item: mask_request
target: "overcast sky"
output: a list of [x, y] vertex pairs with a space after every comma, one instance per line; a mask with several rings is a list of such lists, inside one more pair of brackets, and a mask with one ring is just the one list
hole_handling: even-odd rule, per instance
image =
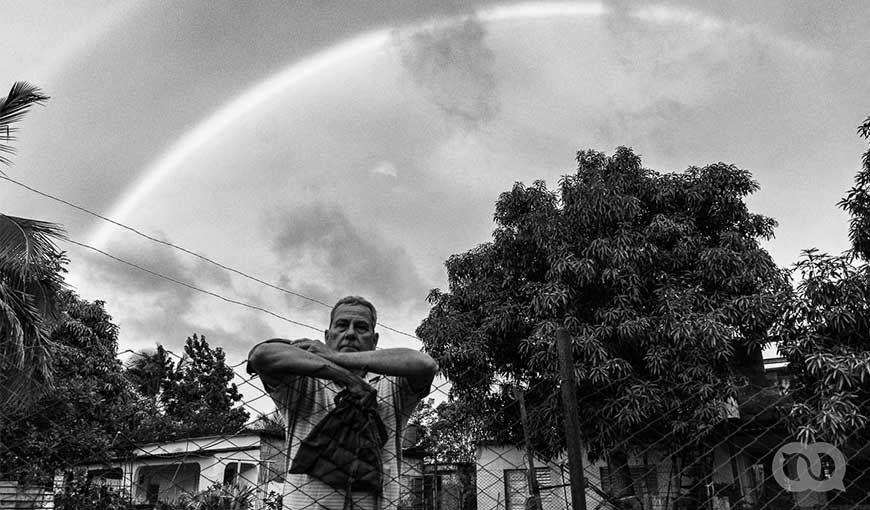
[[[14, 168], [3, 169], [11, 178], [305, 296], [329, 303], [348, 293], [373, 299], [385, 324], [411, 334], [428, 312], [425, 296], [432, 287], [446, 287], [443, 261], [490, 238], [494, 200], [515, 181], [545, 179], [552, 188], [560, 175], [574, 171], [573, 153], [589, 147], [610, 153], [619, 145], [632, 146], [647, 167], [663, 172], [722, 161], [750, 170], [761, 185], [749, 207], [780, 221], [775, 239], [765, 244], [781, 267], [793, 264], [804, 247], [836, 252], [847, 248], [847, 221], [835, 205], [851, 185], [866, 146], [854, 131], [870, 113], [870, 37], [866, 28], [870, 5], [865, 2], [684, 2], [650, 3], [350, 1], [346, 2], [72, 1], [65, 3], [3, 0], [4, 49], [0, 67], [5, 89], [18, 80], [30, 80], [52, 97], [45, 108], [37, 108], [23, 121]], [[63, 244], [72, 260], [68, 279], [84, 299], [103, 299], [121, 329], [121, 349], [139, 349], [160, 342], [176, 351], [194, 331], [226, 349], [236, 364], [259, 339], [321, 337], [329, 315], [326, 307], [257, 283], [152, 242], [1, 180], [2, 212], [62, 223], [73, 239], [172, 278], [314, 327], [308, 328], [183, 287], [72, 244]], [[382, 329], [381, 346], [420, 346], [416, 340]]]

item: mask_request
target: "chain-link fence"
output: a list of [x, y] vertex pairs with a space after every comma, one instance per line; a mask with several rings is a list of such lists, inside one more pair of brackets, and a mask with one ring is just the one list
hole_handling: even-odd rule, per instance
[[[8, 462], [0, 488], [0, 509], [83, 508], [195, 508], [258, 509], [375, 508], [409, 510], [552, 510], [572, 508], [571, 463], [566, 453], [544, 455], [528, 440], [530, 427], [563, 427], [563, 422], [546, 424], [540, 415], [524, 419], [508, 401], [501, 422], [520, 434], [481, 433], [473, 427], [439, 437], [444, 427], [431, 427], [433, 415], [424, 420], [419, 413], [420, 398], [434, 399], [434, 404], [448, 401], [449, 383], [438, 377], [427, 395], [419, 394], [403, 378], [367, 374], [365, 391], [349, 394], [324, 380], [302, 378], [267, 392], [258, 376], [247, 373], [244, 361], [232, 366], [243, 399], [239, 404], [255, 417], [239, 430], [214, 435], [169, 437], [157, 442], [134, 442], [123, 453], [95, 462], [54, 460], [52, 481], [37, 486], [20, 483], [12, 466], [23, 466], [48, 453], [2, 438], [2, 456], [19, 460], [18, 464]], [[722, 409], [721, 417], [706, 434], [656, 440], [660, 424], [675, 417], [665, 411], [634, 425], [627, 437], [607, 437], [607, 441], [624, 447], [596, 452], [585, 448], [601, 439], [588, 431], [567, 431], [583, 442], [583, 494], [586, 509], [701, 509], [870, 508], [870, 458], [865, 448], [842, 446], [843, 466], [836, 452], [825, 451], [815, 459], [794, 449], [778, 461], [777, 451], [794, 441], [779, 411], [790, 396], [781, 389], [791, 383], [781, 364], [767, 366], [767, 387], [749, 387]], [[610, 386], [578, 393], [577, 402], [583, 424], [607, 414], [599, 400]], [[3, 427], [7, 430], [40, 415], [38, 406], [12, 419], [4, 415]], [[335, 427], [320, 426], [337, 406], [342, 408]], [[368, 388], [376, 392], [376, 401], [367, 402]], [[523, 393], [532, 399], [536, 388], [527, 386]], [[78, 440], [72, 437], [57, 437], [58, 442]], [[268, 413], [277, 403], [278, 413]]]

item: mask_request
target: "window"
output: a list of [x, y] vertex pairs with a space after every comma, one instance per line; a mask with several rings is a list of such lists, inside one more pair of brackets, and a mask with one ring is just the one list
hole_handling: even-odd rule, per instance
[[223, 480], [224, 485], [230, 485], [236, 483], [237, 479], [238, 471], [238, 464], [235, 462], [231, 462], [225, 466]]
[[424, 491], [424, 476], [405, 477], [407, 485], [402, 488], [402, 494], [400, 506], [403, 510], [421, 510], [425, 508], [424, 503], [425, 492]]
[[[637, 465], [635, 466], [629, 466], [630, 477], [634, 483], [635, 490], [640, 492], [634, 495], [640, 496], [645, 495], [655, 495], [659, 494], [657, 468], [655, 465]], [[615, 494], [623, 489], [619, 484], [619, 479], [611, 474], [609, 467], [600, 467], [601, 487], [603, 491], [609, 494]]]
[[87, 476], [88, 480], [95, 480], [93, 479], [102, 480], [110, 479], [115, 480], [121, 480], [123, 477], [123, 472], [121, 468], [103, 468], [99, 469], [95, 469], [87, 471]]

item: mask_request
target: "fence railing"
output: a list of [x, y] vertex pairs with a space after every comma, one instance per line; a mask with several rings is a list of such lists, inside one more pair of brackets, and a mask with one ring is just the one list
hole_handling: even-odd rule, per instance
[[[252, 420], [247, 427], [233, 433], [198, 437], [180, 437], [135, 446], [131, 451], [95, 462], [78, 459], [55, 462], [51, 467], [55, 475], [52, 487], [25, 487], [11, 479], [0, 483], [0, 509], [88, 508], [76, 494], [133, 508], [249, 508], [253, 509], [358, 507], [406, 510], [555, 510], [572, 508], [571, 462], [566, 453], [547, 456], [535, 452], [521, 435], [511, 441], [494, 441], [491, 436], [475, 438], [471, 429], [462, 437], [437, 437], [413, 410], [419, 398], [401, 379], [371, 374], [365, 379], [377, 392], [378, 415], [387, 433], [381, 454], [383, 463], [379, 488], [347, 491], [303, 474], [289, 473], [305, 440], [316, 441], [314, 464], [343, 459], [332, 450], [356, 445], [357, 439], [335, 435], [317, 438], [311, 431], [331, 411], [338, 388], [319, 380], [298, 381], [266, 392], [259, 378], [246, 373], [243, 361], [233, 367], [245, 398], [241, 404], [258, 414], [272, 399], [285, 411], [275, 418]], [[619, 459], [608, 455], [590, 458], [584, 445], [582, 497], [588, 510], [625, 508], [659, 510], [701, 509], [870, 508], [870, 455], [866, 450], [843, 448], [845, 467], [836, 465], [836, 455], [822, 455], [818, 467], [807, 456], [787, 455], [778, 469], [777, 451], [794, 440], [777, 411], [790, 397], [776, 388], [782, 382], [770, 371], [770, 387], [744, 393], [704, 437], [671, 437], [669, 441], [642, 442], [673, 416], [664, 411], [634, 426], [620, 444], [628, 445]], [[584, 420], [604, 411], [595, 405], [606, 386], [577, 395], [577, 405]], [[35, 462], [40, 453], [0, 438], [1, 455], [14, 455]], [[469, 445], [465, 456], [447, 459], [437, 444], [461, 439]], [[439, 377], [426, 398], [447, 402], [449, 384]], [[809, 486], [797, 491], [804, 467], [817, 468]], [[353, 471], [350, 464], [340, 462], [332, 470], [337, 473]], [[16, 418], [25, 421], [39, 414], [39, 408]], [[523, 428], [518, 413], [509, 426]], [[587, 441], [596, 439], [587, 432], [575, 431]], [[525, 427], [545, 426], [538, 417]], [[379, 438], [376, 423], [366, 433]], [[330, 479], [334, 473], [320, 469], [321, 478]], [[3, 420], [3, 427], [22, 425]], [[833, 481], [841, 476], [842, 490]], [[530, 456], [535, 472], [530, 476]]]

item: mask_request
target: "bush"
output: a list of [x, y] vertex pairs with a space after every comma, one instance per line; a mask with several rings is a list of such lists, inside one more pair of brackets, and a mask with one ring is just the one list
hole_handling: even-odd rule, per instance
[[85, 473], [76, 472], [72, 474], [70, 478], [61, 491], [56, 492], [54, 498], [55, 510], [131, 510], [135, 508], [127, 491], [88, 479]]
[[210, 487], [191, 496], [185, 495], [179, 498], [177, 502], [172, 505], [173, 510], [249, 510], [253, 508], [254, 492], [253, 488], [242, 489], [236, 485], [223, 485], [216, 483]]

